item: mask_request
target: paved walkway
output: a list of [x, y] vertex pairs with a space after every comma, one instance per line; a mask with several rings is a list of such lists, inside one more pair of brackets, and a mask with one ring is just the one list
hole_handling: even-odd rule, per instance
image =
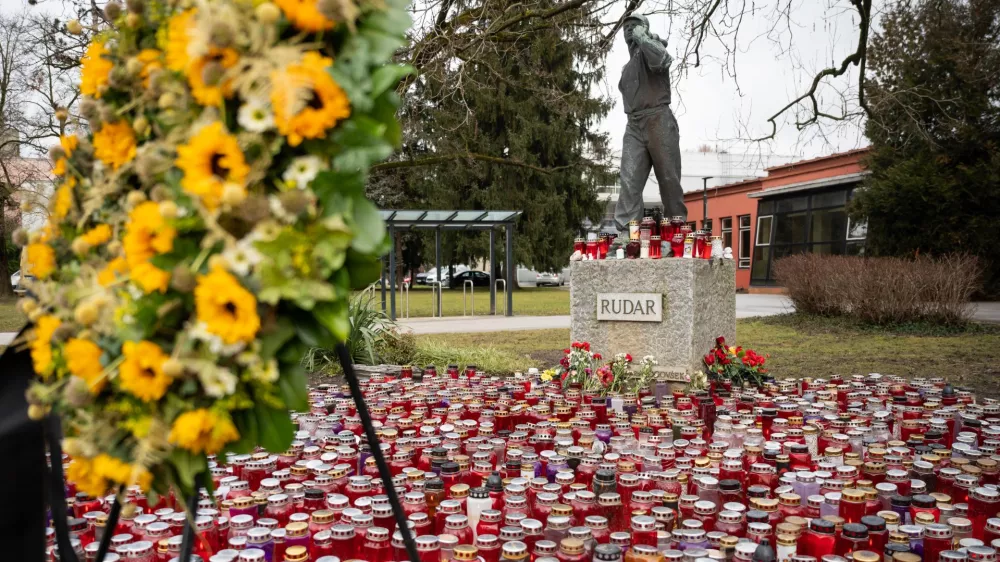
[[[566, 329], [570, 327], [570, 316], [516, 316], [512, 317], [498, 316], [455, 317], [435, 318], [420, 318], [399, 320], [399, 324], [417, 334], [484, 332], [548, 329]], [[760, 295], [736, 294], [736, 317], [741, 318], [775, 315], [794, 311], [791, 302], [783, 295]], [[974, 319], [978, 321], [1000, 323], [1000, 302], [975, 303], [976, 308]], [[9, 345], [16, 333], [0, 333], [0, 346]]]

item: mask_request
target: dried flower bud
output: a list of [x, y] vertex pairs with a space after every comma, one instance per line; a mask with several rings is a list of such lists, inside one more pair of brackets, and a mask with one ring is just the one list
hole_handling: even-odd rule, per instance
[[223, 186], [222, 201], [225, 205], [231, 206], [237, 206], [245, 200], [247, 193], [245, 188], [241, 185], [232, 182], [228, 182]]
[[270, 24], [276, 23], [281, 16], [281, 10], [274, 4], [270, 2], [264, 2], [255, 8], [256, 17], [261, 23]]
[[55, 112], [55, 116], [59, 122], [64, 123], [68, 120], [69, 114], [67, 108], [59, 107]]
[[113, 240], [107, 244], [106, 249], [110, 255], [115, 256], [119, 255], [122, 251], [122, 243], [118, 240]]
[[60, 145], [55, 145], [49, 148], [49, 157], [52, 162], [56, 162], [65, 157], [66, 157], [66, 153]]
[[125, 18], [125, 23], [127, 27], [131, 28], [135, 28], [141, 26], [142, 22], [142, 17], [137, 13], [128, 13]]
[[28, 242], [28, 236], [25, 230], [19, 227], [13, 231], [12, 235], [12, 239], [13, 243], [21, 247], [25, 246]]
[[26, 315], [31, 313], [36, 310], [38, 306], [37, 301], [30, 297], [26, 297], [19, 300], [18, 304], [20, 311]]
[[175, 202], [168, 200], [161, 200], [159, 204], [159, 210], [162, 217], [169, 220], [177, 217], [178, 212], [178, 208]]
[[210, 41], [215, 45], [219, 47], [229, 47], [233, 44], [235, 32], [229, 23], [224, 21], [214, 21], [210, 31]]
[[73, 35], [79, 35], [83, 32], [83, 28], [81, 24], [78, 19], [73, 19], [66, 23], [66, 28], [69, 33]]
[[184, 367], [181, 361], [175, 358], [171, 357], [164, 362], [161, 367], [164, 373], [171, 378], [178, 378], [184, 373]]
[[137, 190], [133, 190], [128, 193], [126, 200], [127, 206], [134, 207], [146, 201], [147, 197], [145, 193], [141, 191]]
[[79, 108], [82, 116], [89, 121], [93, 121], [100, 118], [99, 103], [90, 98], [83, 98], [80, 104]]
[[48, 411], [47, 407], [35, 404], [31, 404], [28, 408], [28, 415], [30, 419], [37, 421], [41, 420], [47, 415]]
[[143, 115], [139, 115], [133, 122], [133, 129], [136, 134], [140, 136], [146, 136], [149, 132], [150, 128], [150, 124], [148, 119]]
[[30, 212], [32, 209], [33, 203], [29, 200], [26, 199], [20, 203], [20, 210], [23, 212]]
[[45, 311], [39, 308], [34, 310], [28, 314], [28, 317], [31, 322], [37, 322], [41, 317], [45, 315]]
[[[136, 74], [133, 74], [126, 63], [126, 65], [120, 66], [115, 66], [112, 70], [109, 76], [109, 84], [114, 87], [122, 88], [128, 86]], [[110, 121], [114, 119], [106, 119]]]
[[360, 13], [356, 4], [350, 0], [319, 0], [316, 5], [321, 14], [332, 20], [346, 22], [349, 28], [353, 28], [354, 23]]
[[108, 2], [105, 7], [104, 10], [105, 17], [110, 21], [114, 21], [121, 15], [122, 11], [122, 7], [119, 3], [115, 2]]
[[172, 271], [170, 284], [173, 289], [182, 292], [189, 292], [193, 290], [196, 284], [196, 281], [195, 277], [187, 266], [183, 265], [177, 265]]
[[270, 217], [270, 211], [268, 199], [261, 195], [253, 194], [249, 194], [242, 204], [234, 211], [237, 216], [244, 221], [252, 225], [256, 224]]
[[136, 77], [134, 76], [139, 76], [144, 66], [143, 62], [136, 57], [130, 57], [126, 62], [125, 68], [129, 76]]
[[74, 407], [83, 407], [90, 403], [92, 395], [86, 381], [79, 377], [70, 377], [64, 391], [64, 397], [67, 403]]
[[168, 109], [174, 106], [177, 100], [176, 96], [171, 92], [165, 92], [159, 97], [158, 101], [158, 105], [160, 109]]
[[97, 303], [87, 300], [77, 305], [74, 311], [74, 320], [80, 324], [86, 326], [90, 325], [97, 321], [99, 314], [99, 308]]
[[141, 13], [144, 8], [144, 4], [143, 0], [126, 0], [126, 7], [130, 12], [137, 13]]
[[72, 337], [76, 335], [77, 328], [73, 325], [68, 323], [61, 323], [56, 329], [53, 334], [53, 341], [62, 342], [68, 341]]
[[287, 212], [293, 215], [298, 215], [304, 211], [310, 203], [310, 199], [302, 190], [294, 189], [283, 193], [279, 197], [281, 204]]
[[79, 238], [75, 238], [71, 244], [71, 248], [73, 252], [79, 256], [83, 256], [90, 251], [91, 247], [90, 243], [85, 240], [81, 237], [77, 237]]

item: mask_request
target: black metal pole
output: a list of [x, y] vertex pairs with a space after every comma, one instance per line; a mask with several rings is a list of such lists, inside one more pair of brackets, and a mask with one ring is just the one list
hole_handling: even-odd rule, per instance
[[195, 537], [194, 520], [196, 517], [197, 508], [200, 497], [200, 492], [203, 482], [203, 474], [196, 474], [194, 480], [194, 491], [188, 500], [187, 507], [187, 515], [182, 535], [182, 539], [179, 558], [182, 562], [186, 562], [190, 559], [193, 549], [194, 535]]
[[708, 205], [707, 186], [707, 181], [714, 178], [710, 176], [708, 177], [703, 177], [703, 214], [702, 225], [703, 229], [708, 220], [708, 214], [707, 209]]
[[396, 251], [394, 227], [390, 225], [389, 230], [390, 251], [389, 255], [390, 301], [390, 320], [396, 320], [396, 261], [395, 257]]
[[387, 304], [386, 301], [386, 285], [387, 281], [386, 276], [386, 269], [385, 258], [380, 259], [381, 273], [381, 306], [383, 313], [386, 311]]
[[441, 292], [442, 286], [440, 285], [441, 277], [441, 229], [439, 226], [435, 231], [435, 261], [436, 279], [439, 284], [437, 294], [434, 298], [437, 300], [437, 313], [439, 317], [443, 317], [442, 302], [442, 297]]
[[506, 285], [506, 307], [505, 316], [513, 316], [513, 299], [512, 297], [514, 273], [513, 268], [513, 237], [514, 231], [513, 224], [506, 225]]
[[[71, 544], [67, 518], [68, 511], [66, 502], [62, 463], [61, 436], [61, 422], [58, 416], [50, 415], [45, 418], [43, 426], [48, 447], [50, 460], [49, 464], [50, 506], [59, 554], [60, 562], [79, 562]], [[106, 534], [114, 534], [113, 531]]]
[[[105, 526], [105, 530], [101, 538], [95, 558], [95, 562], [103, 562], [110, 547], [111, 537], [115, 534], [114, 532], [120, 515], [121, 505], [117, 495], [109, 513]], [[123, 491], [119, 489], [119, 494]]]
[[495, 229], [492, 227], [489, 231], [489, 260], [490, 292], [490, 315], [496, 315], [496, 295], [495, 252]]
[[355, 372], [349, 351], [343, 343], [337, 343], [336, 350], [346, 379], [370, 448], [375, 461], [396, 520], [397, 527], [402, 536], [407, 553], [411, 562], [419, 562], [419, 557], [411, 531], [407, 525], [407, 519], [393, 484], [391, 472], [380, 447], [379, 441]]

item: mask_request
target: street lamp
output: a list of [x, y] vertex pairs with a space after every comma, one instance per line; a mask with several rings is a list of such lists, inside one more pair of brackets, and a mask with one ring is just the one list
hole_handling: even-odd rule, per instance
[[707, 210], [708, 205], [707, 186], [707, 180], [715, 178], [712, 176], [707, 176], [702, 178], [703, 180], [703, 226], [708, 219]]

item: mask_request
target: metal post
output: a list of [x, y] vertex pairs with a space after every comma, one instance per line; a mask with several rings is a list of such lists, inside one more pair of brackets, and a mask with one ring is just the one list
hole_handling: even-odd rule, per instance
[[495, 260], [495, 229], [491, 228], [489, 232], [489, 264], [490, 286], [490, 315], [496, 315], [496, 290], [495, 281], [496, 283], [495, 268], [496, 263]]
[[503, 298], [504, 309], [506, 313], [506, 295], [507, 291], [506, 282], [504, 279], [497, 279], [496, 281], [496, 285], [501, 285], [503, 288], [504, 300]]
[[708, 220], [707, 206], [708, 207], [707, 185], [707, 181], [714, 178], [711, 176], [703, 177], [703, 214], [702, 225], [704, 229], [705, 222]]
[[437, 227], [435, 233], [435, 259], [436, 277], [439, 283], [438, 290], [436, 297], [437, 309], [437, 313], [439, 317], [443, 317], [442, 300], [441, 290], [442, 286], [440, 285], [441, 277], [441, 228]]
[[512, 291], [514, 286], [513, 267], [513, 238], [513, 223], [506, 225], [506, 291], [506, 307], [505, 316], [513, 316], [513, 304]]
[[396, 320], [396, 281], [395, 236], [394, 227], [390, 225], [389, 229], [390, 251], [389, 257], [390, 305], [390, 320]]
[[381, 271], [381, 307], [384, 314], [387, 306], [386, 301], [386, 266], [384, 257], [380, 259]]
[[475, 315], [474, 287], [474, 281], [466, 279], [463, 283], [463, 316], [467, 315], [466, 304], [467, 304], [466, 297], [466, 287], [469, 287], [471, 295], [472, 305], [472, 317], [476, 316]]
[[401, 285], [401, 296], [403, 299], [403, 304], [401, 308], [404, 316], [407, 320], [410, 316], [409, 312], [410, 292], [410, 285], [404, 281]]

